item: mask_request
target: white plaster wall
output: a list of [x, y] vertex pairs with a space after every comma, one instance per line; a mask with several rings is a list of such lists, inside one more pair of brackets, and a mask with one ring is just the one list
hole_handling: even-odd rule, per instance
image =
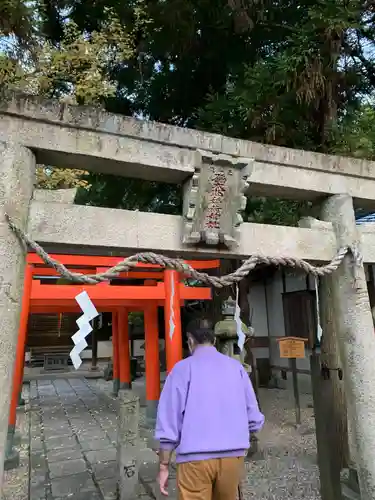
[[[134, 340], [133, 349], [133, 355], [136, 357], [144, 356], [145, 352], [143, 348], [140, 346], [143, 346], [145, 341], [142, 339], [140, 340]], [[160, 339], [159, 342], [159, 352], [164, 349], [164, 343], [165, 343], [163, 339]]]
[[[112, 340], [106, 341], [98, 341], [98, 359], [108, 358], [112, 358]], [[144, 343], [144, 340], [134, 340], [134, 350], [133, 355], [137, 357], [144, 356], [145, 353], [143, 348], [141, 347]], [[85, 349], [81, 354], [81, 358], [87, 360], [91, 360], [92, 356], [92, 349]], [[159, 351], [164, 350], [164, 340], [160, 339], [159, 342]], [[129, 347], [130, 349], [130, 342]]]
[[[98, 341], [98, 359], [108, 358], [112, 358], [112, 343], [109, 339], [109, 341]], [[85, 349], [81, 354], [81, 358], [87, 360], [91, 360], [92, 356], [92, 350], [90, 349]]]
[[[262, 337], [263, 336], [268, 336], [268, 331], [266, 305], [265, 288], [263, 284], [257, 284], [251, 287], [248, 297], [250, 309], [250, 317], [254, 331], [254, 336]], [[253, 352], [256, 358], [269, 358], [269, 348], [255, 348]]]
[[273, 280], [266, 285], [267, 298], [269, 331], [270, 347], [270, 359], [271, 365], [284, 366], [288, 366], [288, 360], [279, 358], [277, 338], [285, 336], [284, 319], [283, 315], [282, 298], [283, 289], [281, 273], [277, 272], [274, 276]]

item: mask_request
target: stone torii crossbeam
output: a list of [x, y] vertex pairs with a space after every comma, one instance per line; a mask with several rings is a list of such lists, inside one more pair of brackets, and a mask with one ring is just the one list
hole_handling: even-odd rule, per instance
[[[69, 251], [127, 254], [148, 250], [191, 258], [195, 256], [241, 258], [260, 253], [273, 257], [286, 256], [320, 262], [328, 262], [342, 246], [359, 247], [365, 263], [375, 263], [375, 231], [371, 225], [355, 226], [354, 205], [375, 209], [375, 164], [367, 161], [330, 156], [281, 148], [109, 114], [99, 110], [68, 106], [51, 101], [15, 96], [0, 104], [0, 405], [0, 480], [1, 484], [12, 375], [21, 305], [25, 251], [7, 223], [5, 213], [48, 251], [58, 253]], [[356, 455], [362, 498], [368, 500], [375, 498], [375, 363], [375, 339], [363, 264], [357, 265], [355, 278], [352, 271], [352, 257], [348, 254], [332, 278], [333, 292], [349, 417], [355, 437]], [[184, 209], [181, 216], [175, 216], [54, 203], [51, 197], [43, 200], [33, 197], [36, 163], [75, 168], [184, 185]], [[243, 196], [249, 194], [312, 200], [321, 204], [324, 223], [299, 228], [242, 223]]]

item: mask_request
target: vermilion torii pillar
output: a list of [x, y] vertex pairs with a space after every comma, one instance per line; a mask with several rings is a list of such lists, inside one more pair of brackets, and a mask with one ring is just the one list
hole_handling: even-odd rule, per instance
[[24, 286], [22, 302], [22, 306], [19, 329], [16, 356], [13, 373], [12, 395], [11, 400], [9, 416], [7, 442], [4, 465], [5, 471], [19, 466], [19, 452], [13, 448], [13, 443], [16, 425], [16, 412], [20, 394], [22, 389], [24, 368], [25, 353], [25, 349], [27, 337], [27, 330], [29, 315], [31, 290], [32, 286], [33, 266], [28, 264], [25, 271]]
[[157, 409], [160, 393], [160, 374], [159, 351], [159, 341], [158, 322], [157, 305], [150, 305], [144, 310], [145, 336], [145, 361], [146, 383], [147, 419], [151, 428], [155, 422]]
[[165, 292], [165, 344], [166, 350], [167, 372], [169, 373], [177, 362], [182, 359], [182, 338], [181, 317], [180, 294], [179, 284], [180, 285], [179, 273], [174, 270], [165, 270], [164, 274]]

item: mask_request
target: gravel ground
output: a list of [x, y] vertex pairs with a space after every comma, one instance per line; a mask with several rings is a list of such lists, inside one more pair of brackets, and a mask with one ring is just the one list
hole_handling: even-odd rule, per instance
[[319, 472], [316, 459], [316, 444], [314, 428], [314, 421], [311, 396], [301, 395], [301, 416], [302, 424], [296, 429], [293, 396], [291, 391], [272, 389], [264, 389], [259, 392], [262, 410], [266, 417], [266, 423], [259, 435], [259, 447], [264, 458], [260, 460], [252, 461], [246, 464], [246, 477], [243, 483], [243, 492], [246, 499], [256, 499], [281, 500], [293, 498], [295, 500], [311, 500], [320, 499], [319, 488]]

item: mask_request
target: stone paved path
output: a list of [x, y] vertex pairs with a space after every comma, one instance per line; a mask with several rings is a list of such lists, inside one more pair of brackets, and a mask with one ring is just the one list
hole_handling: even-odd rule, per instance
[[73, 497], [78, 500], [115, 499], [116, 479], [116, 432], [115, 404], [106, 395], [92, 389], [85, 379], [59, 380], [53, 381], [45, 380], [31, 383], [30, 391], [31, 405], [30, 481], [30, 500], [48, 499], [48, 500]]
[[[30, 399], [25, 413], [21, 412], [17, 420], [22, 426], [23, 439], [21, 447], [21, 468], [7, 473], [4, 499], [9, 500], [59, 500], [72, 498], [79, 500], [112, 500], [116, 498], [116, 399], [110, 396], [111, 383], [102, 380], [70, 379], [32, 381], [27, 395]], [[319, 499], [319, 486], [316, 456], [313, 415], [311, 407], [311, 397], [301, 395], [303, 426], [297, 430], [293, 425], [294, 417], [292, 392], [278, 390], [262, 390], [260, 396], [262, 409], [266, 416], [266, 424], [259, 436], [264, 459], [248, 463], [246, 467], [247, 471], [243, 486], [245, 500], [277, 499], [314, 500]], [[146, 442], [142, 439], [140, 456], [141, 468], [141, 482], [138, 495], [142, 500], [155, 499], [155, 480], [157, 469], [156, 455], [146, 447]], [[140, 394], [142, 406], [144, 402], [144, 389], [142, 381], [134, 383], [134, 390]], [[170, 486], [171, 500], [176, 498], [174, 475], [173, 470]], [[141, 429], [144, 433], [145, 416], [143, 407], [141, 413]], [[28, 455], [30, 464], [29, 474], [27, 473]]]
[[[116, 488], [117, 464], [116, 460], [117, 426], [116, 418], [117, 410], [117, 400], [110, 395], [111, 384], [80, 379], [58, 379], [53, 381], [49, 380], [42, 380], [31, 382], [30, 389], [30, 489], [29, 500], [57, 500], [71, 498], [78, 500], [112, 500], [116, 498]], [[153, 483], [157, 468], [157, 456], [147, 448], [145, 438], [141, 443], [140, 457], [142, 481], [139, 487], [139, 496], [153, 497]], [[145, 421], [142, 414], [141, 427]]]

